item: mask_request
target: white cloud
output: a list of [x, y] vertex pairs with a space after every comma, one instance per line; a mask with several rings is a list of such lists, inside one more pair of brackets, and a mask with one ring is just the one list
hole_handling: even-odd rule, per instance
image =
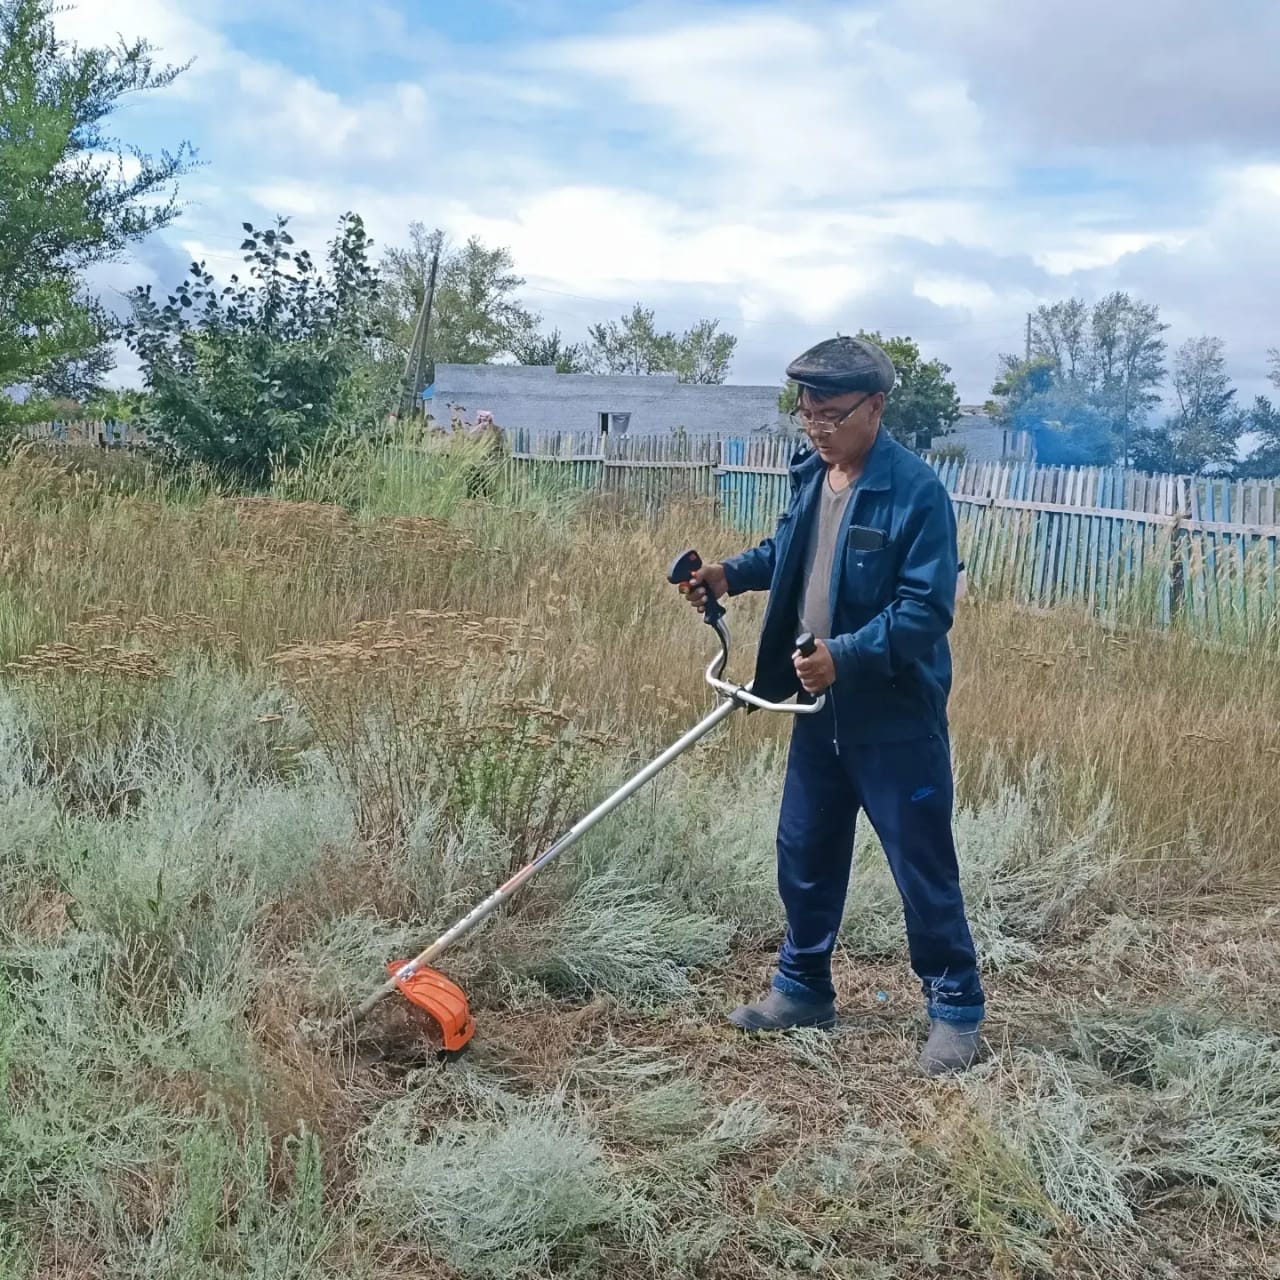
[[1248, 163], [1220, 174], [1221, 197], [1219, 207], [1233, 209], [1243, 214], [1258, 214], [1272, 218], [1280, 208], [1280, 163]]
[[916, 277], [914, 289], [915, 294], [941, 307], [952, 307], [982, 311], [989, 311], [1002, 302], [999, 296], [985, 281], [965, 275], [924, 273]]
[[966, 77], [980, 106], [1009, 135], [1044, 145], [1098, 147], [1115, 153], [1125, 146], [1183, 151], [1198, 148], [1272, 147], [1280, 126], [1280, 96], [1274, 91], [1277, 56], [1280, 51], [1280, 7], [1271, 0], [1236, 0], [1210, 7], [1200, 0], [989, 0], [963, 4], [952, 0], [897, 0], [901, 37], [908, 45], [945, 51], [957, 73]]
[[873, 295], [887, 285], [895, 265], [879, 240], [877, 231], [856, 218], [820, 213], [798, 215], [732, 211], [713, 205], [697, 210], [635, 190], [608, 188], [563, 188], [531, 197], [512, 218], [485, 218], [470, 210], [458, 210], [453, 231], [476, 233], [489, 242], [509, 245], [522, 272], [533, 285], [597, 298], [658, 299], [700, 293], [709, 298], [734, 298], [745, 318], [760, 323], [771, 317], [803, 316], [811, 321], [845, 324], [860, 298]]
[[[1280, 166], [1270, 122], [1280, 97], [1259, 98], [1258, 68], [1278, 61], [1280, 21], [1252, 3], [1218, 10], [1207, 44], [1191, 0], [1169, 0], [1164, 22], [1151, 0], [1051, 0], [1032, 6], [997, 0], [963, 6], [940, 0], [701, 8], [690, 17], [665, 7], [583, 19], [596, 33], [519, 47], [498, 43], [479, 49], [409, 37], [415, 14], [406, 0], [384, 5], [367, 32], [333, 1], [263, 0], [277, 26], [289, 16], [421, 60], [421, 75], [331, 79], [298, 56], [263, 57], [231, 36], [253, 18], [254, 0], [213, 0], [197, 9], [176, 0], [133, 0], [86, 0], [64, 19], [85, 43], [111, 41], [118, 25], [146, 32], [166, 61], [197, 57], [196, 68], [148, 108], [164, 126], [171, 101], [210, 165], [183, 186], [194, 206], [168, 239], [186, 254], [237, 270], [241, 219], [286, 212], [297, 240], [318, 253], [344, 209], [360, 211], [377, 243], [402, 241], [411, 219], [511, 246], [533, 305], [572, 336], [641, 298], [670, 326], [716, 314], [741, 337], [735, 377], [771, 380], [794, 352], [839, 326], [911, 332], [952, 366], [966, 401], [985, 397], [998, 351], [1019, 349], [1025, 311], [1044, 300], [1128, 288], [1163, 307], [1175, 343], [1200, 331], [1222, 334], [1245, 395], [1261, 389], [1263, 351], [1280, 338], [1270, 304], [1280, 287], [1271, 247], [1280, 210]], [[1239, 76], [1206, 72], [1205, 52], [1225, 67], [1222, 41], [1242, 41]]]
[[196, 11], [181, 0], [134, 0], [124, 9], [117, 0], [81, 0], [57, 17], [60, 33], [84, 46], [109, 46], [143, 37], [154, 47], [157, 64], [193, 62], [161, 95], [170, 112], [176, 103], [201, 106], [199, 148], [223, 154], [234, 149], [244, 166], [223, 176], [232, 179], [286, 156], [292, 168], [333, 171], [343, 166], [374, 166], [424, 155], [431, 137], [433, 115], [425, 89], [418, 82], [372, 84], [356, 95], [342, 95], [321, 85], [316, 78], [233, 45], [216, 24], [233, 9], [234, 0], [213, 0]]
[[1276, 316], [1274, 301], [1280, 294], [1280, 266], [1275, 253], [1275, 228], [1280, 222], [1280, 164], [1246, 163], [1224, 166], [1213, 172], [1211, 185], [1219, 194], [1202, 218], [1178, 243], [1153, 246], [1120, 262], [1109, 278], [1119, 287], [1129, 287], [1162, 304], [1162, 310], [1175, 327], [1171, 346], [1189, 337], [1207, 333], [1223, 337], [1233, 374], [1240, 380], [1242, 400], [1272, 390], [1266, 380], [1265, 351], [1280, 344], [1280, 322]]
[[332, 190], [323, 186], [292, 181], [280, 181], [247, 188], [247, 194], [254, 202], [263, 207], [292, 218], [314, 218], [326, 212], [333, 196]]
[[617, 92], [638, 109], [663, 113], [647, 121], [689, 152], [721, 162], [706, 178], [711, 199], [722, 194], [725, 179], [734, 198], [769, 201], [784, 191], [809, 198], [840, 193], [861, 202], [920, 187], [989, 185], [1001, 169], [964, 84], [943, 65], [894, 46], [882, 33], [876, 14], [842, 6], [820, 21], [806, 21], [777, 10], [681, 22], [661, 30], [573, 39], [546, 46], [528, 59], [531, 66], [605, 82], [606, 102]]
[[1190, 233], [1164, 233], [1151, 231], [1117, 233], [1076, 232], [1060, 235], [1052, 246], [1035, 250], [1032, 259], [1054, 275], [1064, 275], [1117, 265], [1127, 256], [1155, 247], [1175, 249], [1187, 243]]
[[404, 83], [378, 89], [352, 102], [321, 86], [313, 79], [279, 66], [237, 56], [234, 88], [238, 102], [230, 115], [230, 132], [244, 147], [273, 156], [289, 155], [297, 167], [314, 169], [395, 162], [426, 153], [432, 115], [425, 92], [420, 85]]

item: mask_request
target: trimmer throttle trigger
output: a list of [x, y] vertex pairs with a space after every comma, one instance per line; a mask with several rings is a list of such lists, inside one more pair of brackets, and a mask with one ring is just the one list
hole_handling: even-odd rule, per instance
[[[698, 552], [693, 549], [686, 549], [673, 563], [668, 575], [668, 581], [675, 585], [690, 583], [694, 580], [694, 573], [703, 567], [703, 562]], [[725, 609], [712, 595], [708, 587], [705, 591], [705, 602], [703, 612], [704, 621], [714, 626], [725, 614]]]

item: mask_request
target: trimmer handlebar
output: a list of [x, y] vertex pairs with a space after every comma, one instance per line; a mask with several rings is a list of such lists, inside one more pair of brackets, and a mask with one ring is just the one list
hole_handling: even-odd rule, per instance
[[719, 675], [725, 665], [723, 653], [715, 658], [708, 668], [706, 674], [707, 683], [717, 691], [736, 702], [766, 711], [798, 715], [810, 715], [820, 711], [825, 704], [825, 694], [819, 696], [811, 703], [783, 703], [769, 702], [750, 693], [751, 685], [740, 686], [718, 679]]
[[[704, 621], [715, 628], [721, 641], [721, 652], [708, 666], [705, 678], [710, 686], [736, 704], [749, 706], [760, 710], [796, 715], [811, 715], [821, 710], [825, 703], [825, 695], [820, 695], [811, 703], [785, 703], [769, 702], [750, 693], [751, 685], [740, 686], [720, 679], [728, 662], [729, 652], [729, 632], [724, 621], [726, 610], [707, 588], [703, 612]], [[668, 574], [668, 581], [676, 585], [694, 582], [694, 573], [703, 567], [702, 557], [691, 548], [684, 551], [673, 563]], [[804, 656], [811, 656], [816, 649], [816, 639], [806, 631], [796, 638], [796, 648]]]

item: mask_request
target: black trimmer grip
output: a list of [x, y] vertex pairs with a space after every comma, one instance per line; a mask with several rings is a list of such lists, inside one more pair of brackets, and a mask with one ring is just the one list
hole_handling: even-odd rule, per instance
[[[675, 585], [694, 582], [694, 573], [703, 567], [703, 562], [698, 552], [693, 549], [686, 549], [673, 563], [668, 574], [668, 581]], [[703, 612], [703, 620], [712, 626], [725, 615], [725, 609], [713, 596], [709, 588], [704, 588], [706, 597]]]
[[815, 638], [810, 632], [805, 632], [796, 638], [795, 644], [797, 651], [804, 657], [812, 656], [816, 651], [816, 647], [817, 643]]

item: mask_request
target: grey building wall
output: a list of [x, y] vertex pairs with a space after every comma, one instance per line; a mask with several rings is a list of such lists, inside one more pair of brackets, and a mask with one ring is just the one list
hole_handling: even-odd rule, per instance
[[[497, 425], [505, 429], [598, 431], [601, 414], [630, 414], [627, 435], [667, 434], [682, 427], [689, 433], [745, 434], [779, 425], [778, 387], [682, 384], [672, 375], [645, 376], [558, 374], [553, 367], [439, 364], [427, 410], [442, 427], [456, 417], [473, 424], [479, 411], [490, 411]], [[611, 429], [616, 433], [622, 424], [614, 423]]]
[[1004, 429], [979, 410], [963, 408], [960, 416], [947, 434], [932, 437], [931, 447], [935, 449], [959, 445], [965, 447], [967, 460], [989, 462], [1013, 460], [1032, 460], [1034, 449], [1028, 433]]

